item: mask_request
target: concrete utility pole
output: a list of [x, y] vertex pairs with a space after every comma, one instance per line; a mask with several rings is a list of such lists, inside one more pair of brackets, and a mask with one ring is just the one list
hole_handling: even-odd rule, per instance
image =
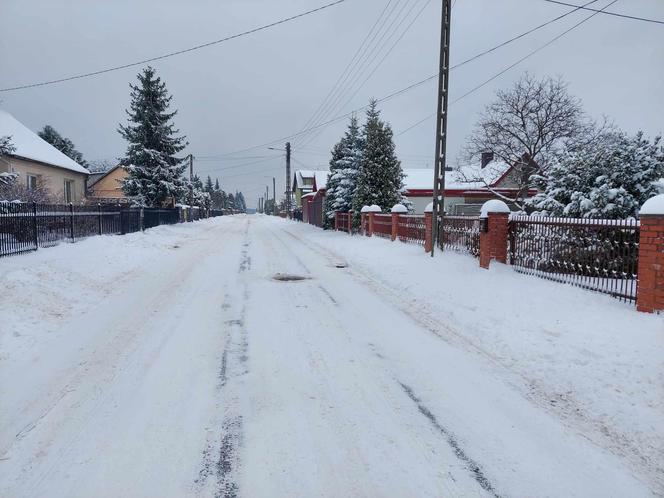
[[277, 215], [276, 198], [276, 181], [275, 177], [272, 178], [273, 182], [273, 215]]
[[266, 197], [265, 195], [266, 203], [269, 199], [269, 188], [266, 184]]
[[287, 212], [287, 216], [290, 220], [291, 216], [291, 170], [290, 166], [291, 156], [291, 146], [290, 142], [285, 143], [286, 151], [286, 190]]
[[[446, 163], [447, 119], [449, 88], [449, 69], [451, 8], [452, 0], [442, 0], [442, 8], [438, 90], [438, 102], [435, 150], [435, 164], [432, 219], [433, 219], [431, 256], [434, 256], [434, 249], [440, 238], [439, 230], [442, 226], [444, 211], [445, 174], [448, 170]], [[442, 243], [440, 246], [442, 251]]]

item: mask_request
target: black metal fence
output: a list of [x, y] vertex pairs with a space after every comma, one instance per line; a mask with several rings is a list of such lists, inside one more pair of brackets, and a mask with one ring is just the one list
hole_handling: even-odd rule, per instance
[[480, 234], [480, 227], [479, 218], [474, 216], [449, 216], [445, 215], [439, 229], [440, 238], [439, 243], [446, 249], [450, 249], [455, 251], [468, 253], [479, 258], [480, 248], [479, 244]]
[[[127, 205], [121, 206], [103, 205], [89, 206], [30, 204], [0, 202], [0, 257], [36, 250], [40, 247], [50, 247], [62, 241], [74, 242], [79, 239], [96, 235], [110, 235], [131, 233], [166, 224], [174, 224], [185, 220], [180, 209], [148, 208], [131, 208]], [[220, 216], [224, 213], [219, 210], [192, 209], [195, 215], [188, 218], [189, 220]]]
[[625, 301], [634, 301], [636, 297], [639, 235], [639, 223], [635, 220], [600, 220], [586, 219], [540, 218], [524, 216], [512, 216], [509, 227], [509, 254], [510, 262], [517, 271], [606, 293]]

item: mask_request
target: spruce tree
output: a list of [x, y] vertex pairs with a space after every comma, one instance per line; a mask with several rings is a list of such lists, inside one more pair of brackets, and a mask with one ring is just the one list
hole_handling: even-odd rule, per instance
[[637, 216], [640, 207], [645, 201], [659, 192], [660, 188], [657, 182], [664, 177], [664, 150], [659, 136], [650, 142], [641, 132], [632, 137], [620, 132], [610, 132], [602, 135], [595, 140], [565, 153], [552, 165], [546, 178], [537, 177], [540, 192], [526, 203], [538, 215], [555, 216], [622, 219]]
[[182, 196], [187, 197], [187, 184], [182, 177], [186, 166], [181, 158], [175, 156], [188, 145], [184, 136], [176, 136], [179, 132], [171, 122], [178, 111], [168, 112], [172, 98], [168, 93], [166, 86], [156, 74], [154, 68], [148, 67], [138, 74], [139, 85], [131, 85], [131, 97], [130, 110], [126, 111], [129, 117], [129, 122], [127, 126], [120, 125], [119, 132], [129, 144], [125, 156], [119, 163], [128, 171], [128, 176], [123, 182], [123, 192], [131, 199], [134, 204], [148, 206], [161, 206]]
[[366, 114], [366, 121], [362, 134], [364, 145], [360, 163], [360, 169], [357, 179], [356, 191], [353, 200], [354, 223], [359, 225], [360, 211], [363, 206], [376, 204], [385, 212], [389, 212], [392, 206], [403, 201], [403, 197], [401, 193], [403, 189], [403, 174], [400, 161], [396, 157], [392, 130], [390, 125], [381, 120], [376, 101], [372, 100]]
[[87, 166], [87, 164], [83, 157], [82, 153], [76, 150], [74, 143], [69, 139], [60, 135], [51, 125], [45, 125], [43, 129], [38, 132], [39, 137], [46, 141], [67, 156], [82, 166]]
[[324, 226], [328, 228], [332, 226], [336, 211], [347, 212], [353, 208], [353, 199], [355, 195], [360, 168], [364, 145], [364, 141], [358, 123], [357, 119], [354, 115], [350, 121], [348, 128], [339, 143], [334, 146], [330, 163], [330, 172], [328, 176], [325, 201], [325, 209]]

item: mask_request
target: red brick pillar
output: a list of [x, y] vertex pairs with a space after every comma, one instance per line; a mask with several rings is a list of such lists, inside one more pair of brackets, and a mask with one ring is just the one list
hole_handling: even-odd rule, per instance
[[433, 247], [432, 236], [432, 228], [433, 224], [432, 219], [432, 212], [430, 211], [424, 213], [425, 229], [425, 238], [424, 249], [426, 253], [431, 253]]
[[391, 239], [392, 241], [396, 240], [398, 232], [399, 213], [395, 212], [391, 212]]
[[368, 215], [369, 220], [368, 221], [368, 229], [367, 236], [371, 237], [373, 232], [374, 221], [374, 217], [375, 213], [373, 212], [369, 212]]
[[368, 223], [367, 217], [367, 213], [362, 211], [361, 216], [361, 231], [364, 235], [369, 236], [368, 232], [367, 221]]
[[353, 211], [349, 211], [348, 214], [348, 228], [347, 226], [348, 232], [351, 236], [352, 234], [353, 216]]
[[483, 225], [483, 228], [480, 234], [480, 266], [485, 269], [489, 268], [491, 259], [495, 259], [499, 262], [503, 263], [507, 262], [508, 231], [509, 217], [509, 207], [503, 202], [495, 199], [486, 202], [483, 206], [480, 217]]
[[339, 223], [338, 221], [339, 217], [339, 213], [335, 211], [335, 221], [334, 228], [335, 226], [335, 231], [338, 231], [339, 229]]
[[637, 283], [637, 311], [650, 313], [664, 311], [664, 193], [648, 200], [640, 210], [640, 230]]

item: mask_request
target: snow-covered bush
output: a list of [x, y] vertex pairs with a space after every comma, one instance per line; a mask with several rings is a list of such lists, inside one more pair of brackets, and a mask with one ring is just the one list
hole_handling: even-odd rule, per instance
[[659, 181], [664, 175], [664, 149], [661, 144], [661, 138], [657, 137], [652, 141], [644, 137], [641, 131], [632, 137], [620, 132], [611, 132], [603, 135], [596, 140], [562, 155], [550, 169], [546, 178], [537, 177], [541, 192], [527, 202], [528, 206], [538, 214], [548, 216], [556, 216], [618, 219], [637, 216], [640, 206], [648, 199], [659, 193]]

